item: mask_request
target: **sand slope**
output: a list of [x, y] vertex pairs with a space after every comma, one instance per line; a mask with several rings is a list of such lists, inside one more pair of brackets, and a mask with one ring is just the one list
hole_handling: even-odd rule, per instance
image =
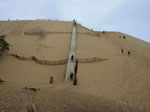
[[[149, 104], [150, 106], [150, 69], [149, 71], [150, 63], [150, 44], [146, 42], [125, 34], [117, 32], [94, 32], [78, 24], [77, 27], [77, 58], [90, 58], [97, 57], [109, 60], [95, 63], [79, 63], [77, 78], [79, 83], [76, 87], [72, 85], [72, 82], [64, 82], [64, 78], [66, 67], [66, 65], [50, 66], [37, 64], [31, 61], [23, 61], [10, 56], [0, 56], [0, 78], [6, 81], [4, 84], [0, 86], [0, 111], [13, 112], [27, 112], [27, 105], [34, 104], [36, 108], [37, 112], [61, 112], [112, 112], [146, 112], [150, 111]], [[59, 60], [66, 59], [68, 56], [70, 45], [72, 26], [72, 22], [56, 21], [11, 21], [7, 22], [0, 22], [0, 35], [4, 34], [7, 35], [6, 40], [12, 45], [7, 53], [12, 54], [16, 54], [20, 56], [26, 56], [24, 57], [35, 56], [42, 60]], [[36, 92], [23, 89], [25, 86], [30, 87], [35, 87], [41, 89]], [[54, 84], [49, 84], [50, 75], [54, 77]], [[131, 56], [127, 55], [127, 50], [131, 50]], [[124, 54], [120, 53], [122, 48], [124, 49]], [[126, 39], [120, 38], [120, 36], [126, 36]]]

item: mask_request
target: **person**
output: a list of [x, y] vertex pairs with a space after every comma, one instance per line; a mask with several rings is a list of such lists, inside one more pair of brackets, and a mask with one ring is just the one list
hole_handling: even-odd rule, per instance
[[122, 55], [124, 52], [123, 47], [121, 50]]
[[71, 60], [72, 62], [74, 58], [73, 54], [71, 57]]
[[128, 51], [128, 55], [129, 57], [131, 53], [129, 49]]
[[127, 37], [123, 36], [124, 39]]
[[76, 22], [74, 22], [74, 26], [76, 26]]
[[76, 22], [74, 18], [73, 22], [76, 27]]
[[71, 71], [70, 75], [70, 79], [73, 80], [73, 73]]

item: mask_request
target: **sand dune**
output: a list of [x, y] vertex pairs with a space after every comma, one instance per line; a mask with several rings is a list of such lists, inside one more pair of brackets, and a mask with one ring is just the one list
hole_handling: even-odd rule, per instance
[[[78, 24], [77, 27], [77, 45], [76, 58], [90, 58], [97, 57], [103, 59], [108, 59], [107, 61], [103, 61], [92, 63], [79, 63], [77, 76], [78, 82], [78, 86], [73, 86], [72, 81], [66, 82], [64, 81], [64, 77], [66, 70], [66, 65], [52, 66], [42, 65], [35, 63], [32, 61], [23, 61], [7, 55], [0, 56], [0, 78], [6, 81], [0, 85], [0, 111], [9, 112], [27, 112], [27, 105], [32, 104], [36, 107], [37, 112], [103, 112], [150, 112], [150, 75], [150, 45], [149, 43], [131, 36], [118, 32], [98, 32], [90, 30]], [[70, 45], [72, 29], [72, 22], [56, 21], [8, 21], [6, 22], [0, 22], [0, 35], [4, 34], [7, 35], [6, 39], [10, 44], [10, 50], [6, 53], [11, 54], [15, 54], [26, 57], [35, 56], [39, 59], [44, 60], [49, 60], [53, 61], [67, 59], [68, 57]], [[35, 92], [23, 89], [24, 87], [38, 88], [39, 90]], [[49, 80], [52, 75], [54, 78], [54, 83], [49, 85]], [[127, 54], [128, 50], [132, 51], [130, 55]], [[122, 47], [124, 51], [123, 55], [121, 51]], [[122, 39], [124, 35], [126, 38]]]

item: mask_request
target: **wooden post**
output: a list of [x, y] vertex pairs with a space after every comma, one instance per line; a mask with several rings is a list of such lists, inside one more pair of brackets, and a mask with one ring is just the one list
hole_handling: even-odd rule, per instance
[[53, 77], [50, 77], [50, 83], [53, 83]]
[[73, 85], [77, 85], [77, 79], [74, 79], [73, 84]]
[[73, 85], [77, 85], [77, 76], [78, 64], [78, 60], [76, 60], [76, 64], [75, 68], [74, 77]]
[[77, 74], [78, 64], [78, 60], [76, 60], [75, 72], [75, 74]]

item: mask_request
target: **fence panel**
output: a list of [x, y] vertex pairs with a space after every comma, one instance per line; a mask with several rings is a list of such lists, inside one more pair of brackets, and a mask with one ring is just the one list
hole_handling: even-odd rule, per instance
[[[9, 55], [21, 60], [29, 61], [33, 61], [39, 64], [44, 65], [54, 66], [59, 65], [63, 65], [67, 64], [68, 59], [58, 60], [56, 61], [42, 60], [39, 59], [34, 56], [29, 57], [19, 56], [16, 54], [7, 54], [5, 55]], [[104, 59], [96, 57], [92, 58], [76, 58], [75, 61], [78, 60], [79, 63], [91, 63], [104, 61], [109, 59]]]

